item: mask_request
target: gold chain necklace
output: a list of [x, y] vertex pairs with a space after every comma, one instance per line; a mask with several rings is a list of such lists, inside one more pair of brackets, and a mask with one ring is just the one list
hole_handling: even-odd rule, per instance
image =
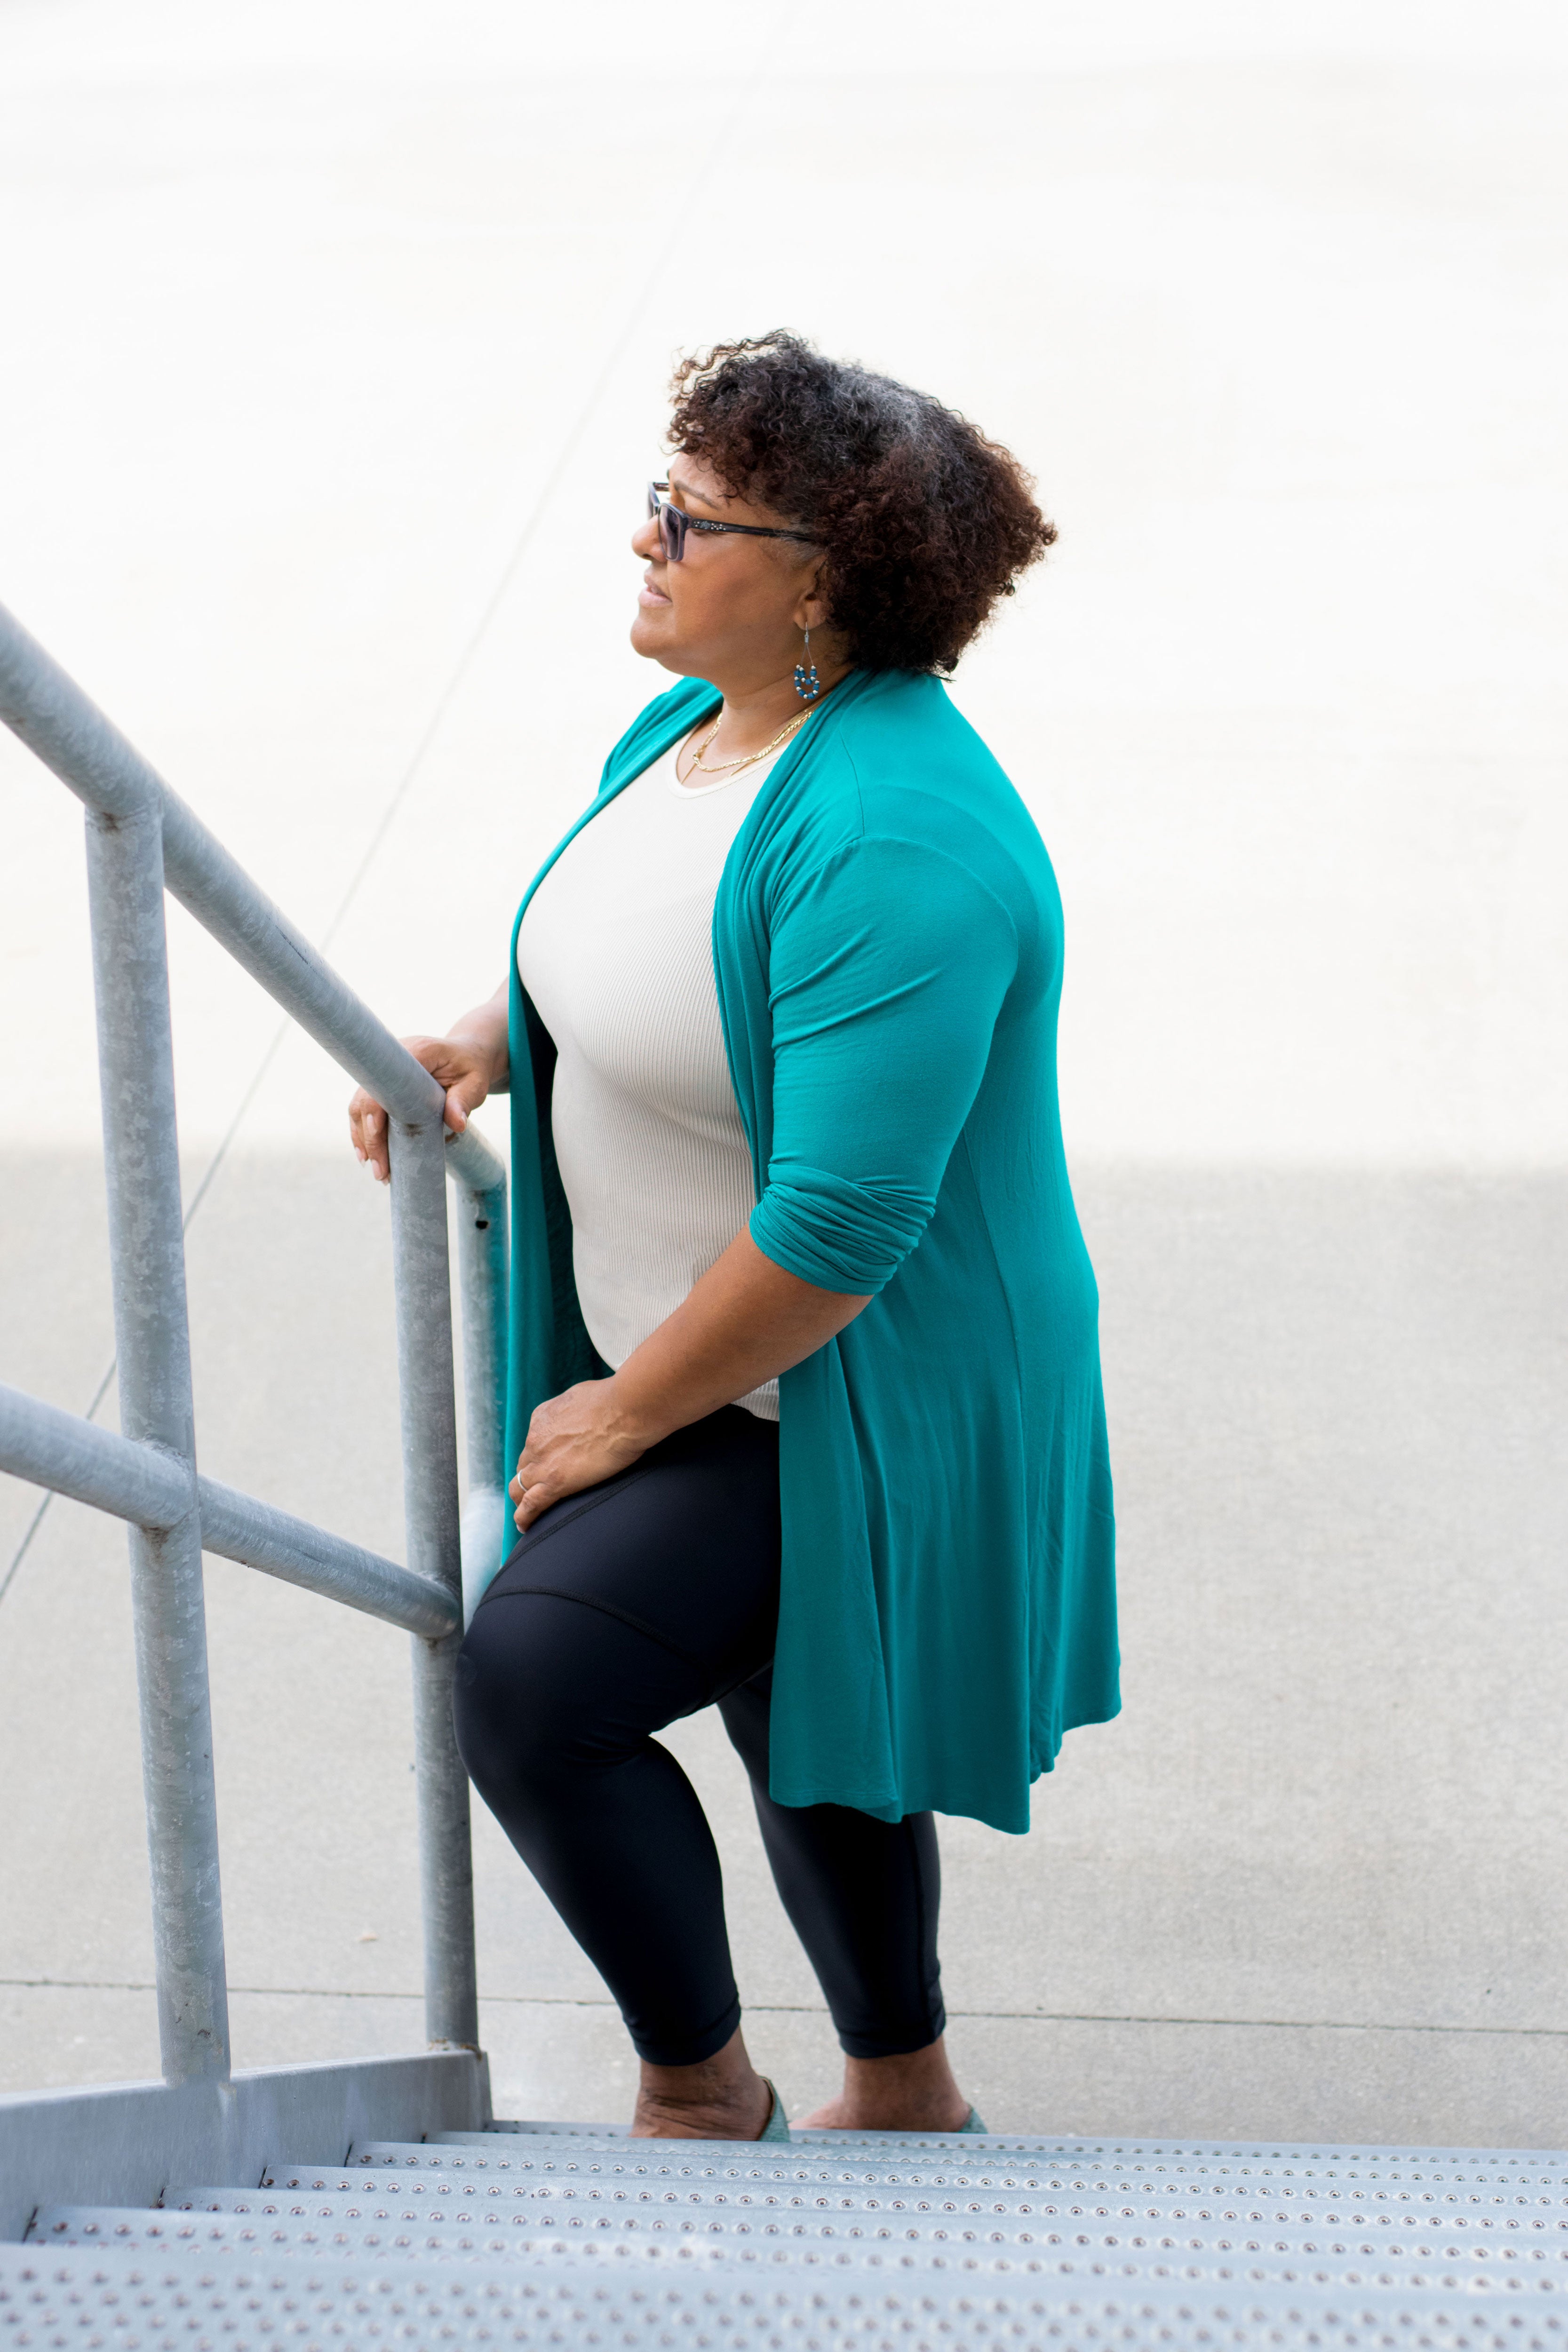
[[722, 711], [708, 734], [692, 752], [691, 772], [700, 772], [705, 775], [735, 774], [767, 757], [781, 746], [805, 723], [812, 713], [808, 710], [795, 714], [770, 742], [757, 751], [732, 761], [708, 765], [702, 756], [715, 740], [722, 720]]

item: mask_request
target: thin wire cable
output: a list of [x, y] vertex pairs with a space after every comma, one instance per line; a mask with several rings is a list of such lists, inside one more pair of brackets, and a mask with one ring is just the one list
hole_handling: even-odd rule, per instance
[[[352, 908], [512, 585], [521, 562], [643, 318], [657, 284], [681, 239], [689, 213], [728, 151], [748, 100], [765, 70], [766, 47], [762, 45], [739, 94], [735, 110], [700, 164], [621, 330], [526, 517], [506, 562], [444, 687], [319, 944], [329, 949]], [[287, 1018], [275, 1032], [184, 1214], [182, 1231], [188, 1234], [292, 1024]], [[51, 1507], [53, 1491], [45, 1494], [0, 1582], [1, 1605]], [[112, 1356], [84, 1417], [92, 1422], [114, 1379], [118, 1359]]]

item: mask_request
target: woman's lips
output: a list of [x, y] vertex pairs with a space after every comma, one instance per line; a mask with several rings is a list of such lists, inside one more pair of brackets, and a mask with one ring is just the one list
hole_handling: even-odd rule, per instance
[[668, 607], [673, 600], [645, 581], [638, 593], [639, 604], [646, 608]]

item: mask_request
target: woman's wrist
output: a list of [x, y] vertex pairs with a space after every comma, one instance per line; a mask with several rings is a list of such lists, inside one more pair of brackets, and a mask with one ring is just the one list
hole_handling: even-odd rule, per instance
[[639, 1377], [635, 1356], [618, 1371], [612, 1373], [604, 1384], [604, 1402], [609, 1412], [614, 1434], [644, 1452], [681, 1425], [689, 1416], [668, 1411], [668, 1400], [660, 1398], [647, 1377]]
[[448, 1030], [445, 1042], [472, 1054], [482, 1068], [488, 1093], [508, 1092], [510, 1076], [509, 1042], [504, 1022], [497, 1034], [492, 1024], [475, 1022], [470, 1014]]

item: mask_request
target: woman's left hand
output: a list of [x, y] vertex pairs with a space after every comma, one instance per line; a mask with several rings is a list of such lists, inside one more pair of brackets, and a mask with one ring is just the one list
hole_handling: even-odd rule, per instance
[[555, 1503], [613, 1476], [637, 1461], [653, 1439], [630, 1428], [613, 1377], [581, 1382], [540, 1405], [531, 1415], [525, 1444], [509, 1487], [517, 1528], [522, 1531]]

